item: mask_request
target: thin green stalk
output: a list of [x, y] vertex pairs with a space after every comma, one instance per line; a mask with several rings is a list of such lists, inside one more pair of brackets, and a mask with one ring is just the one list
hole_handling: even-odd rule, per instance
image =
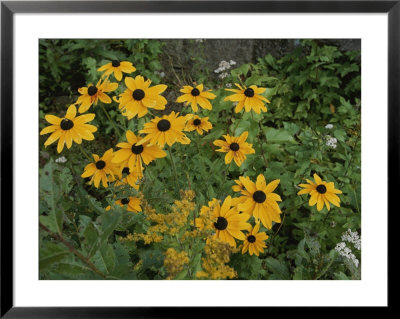
[[86, 152], [83, 148], [81, 144], [77, 144], [79, 147], [81, 151], [84, 155], [89, 161], [92, 161], [92, 159]]
[[357, 210], [359, 214], [361, 214], [357, 198], [357, 195], [354, 188], [353, 191], [356, 203]]
[[172, 165], [175, 179], [177, 190], [178, 194], [179, 192], [179, 184], [177, 174], [175, 163], [173, 158], [171, 150], [171, 146], [169, 146], [168, 149], [168, 151], [170, 155]]
[[243, 117], [244, 113], [245, 112], [243, 112], [236, 125], [232, 133], [232, 135], [234, 135], [237, 128]]
[[101, 107], [104, 113], [108, 119], [111, 123], [114, 129], [118, 136], [119, 137], [121, 137], [121, 134], [118, 128], [115, 124], [113, 120], [111, 118], [104, 106], [101, 103]]
[[[260, 132], [257, 134], [257, 138], [260, 146], [261, 154], [262, 158], [263, 158], [266, 169], [268, 166], [268, 162], [266, 158], [264, 153], [263, 146], [260, 136], [260, 134], [262, 131], [262, 129], [261, 122], [258, 122]], [[264, 134], [265, 142], [267, 142], [266, 140], [266, 136]], [[254, 121], [254, 118], [253, 114], [252, 112], [252, 117]]]

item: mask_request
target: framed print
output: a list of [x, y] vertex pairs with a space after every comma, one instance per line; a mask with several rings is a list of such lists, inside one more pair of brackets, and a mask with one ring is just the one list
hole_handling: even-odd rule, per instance
[[388, 306], [388, 240], [389, 210], [398, 176], [399, 28], [399, 1], [28, 1], [2, 1], [1, 12], [1, 315], [7, 317], [101, 317], [180, 316], [191, 307], [219, 312], [228, 307]]

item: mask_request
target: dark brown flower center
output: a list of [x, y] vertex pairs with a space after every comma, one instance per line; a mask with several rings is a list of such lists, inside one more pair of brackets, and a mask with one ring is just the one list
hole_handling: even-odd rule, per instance
[[92, 96], [96, 94], [98, 90], [96, 86], [90, 86], [88, 89], [88, 95]]
[[218, 217], [217, 220], [217, 222], [214, 222], [214, 227], [218, 230], [223, 230], [227, 228], [228, 222], [224, 217]]
[[112, 62], [112, 66], [115, 67], [119, 67], [120, 66], [120, 62], [117, 60], [113, 60]]
[[132, 153], [136, 154], [137, 155], [142, 153], [144, 149], [145, 148], [141, 145], [139, 145], [133, 144], [131, 148]]
[[197, 126], [201, 124], [201, 120], [199, 119], [195, 119], [193, 122], [194, 125]]
[[253, 197], [254, 201], [258, 203], [263, 203], [266, 199], [266, 195], [263, 191], [259, 191], [259, 190], [255, 192], [254, 191]]
[[253, 97], [254, 95], [254, 90], [252, 88], [248, 88], [244, 91], [244, 95], [247, 97]]
[[98, 160], [100, 161], [97, 161], [95, 165], [96, 165], [96, 168], [100, 170], [104, 168], [106, 165], [106, 163], [102, 160]]
[[66, 118], [65, 118], [61, 121], [60, 126], [62, 130], [69, 130], [73, 128], [74, 126], [74, 122]]
[[196, 88], [194, 88], [193, 90], [192, 88], [191, 95], [194, 96], [199, 96], [200, 95], [200, 91]]
[[171, 126], [171, 124], [168, 120], [164, 119], [161, 119], [157, 124], [157, 126], [158, 130], [163, 132], [169, 130]]
[[122, 200], [121, 198], [121, 203], [124, 205], [128, 204], [130, 201], [130, 199], [128, 198], [123, 198]]
[[231, 143], [230, 146], [229, 146], [232, 151], [238, 151], [239, 149], [239, 144], [237, 143]]
[[254, 235], [251, 235], [247, 237], [248, 242], [253, 243], [257, 240], [256, 239]]
[[327, 193], [326, 192], [327, 190], [325, 185], [318, 185], [316, 188], [317, 192], [321, 194]]
[[140, 89], [136, 89], [136, 90], [132, 92], [134, 93], [132, 95], [135, 100], [138, 101], [142, 100], [145, 96], [145, 92], [144, 91]]

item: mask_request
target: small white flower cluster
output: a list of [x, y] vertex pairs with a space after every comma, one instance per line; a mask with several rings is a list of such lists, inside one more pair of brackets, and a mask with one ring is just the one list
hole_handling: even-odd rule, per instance
[[195, 39], [195, 42], [200, 43], [204, 42], [204, 39]]
[[359, 250], [361, 249], [361, 239], [357, 231], [353, 232], [352, 233], [351, 229], [349, 229], [344, 233], [343, 233], [341, 237], [342, 241], [346, 241], [353, 244], [356, 249]]
[[58, 158], [54, 161], [57, 163], [64, 163], [68, 160], [63, 156]]
[[224, 60], [219, 63], [219, 67], [215, 70], [213, 71], [216, 73], [222, 73], [220, 74], [219, 74], [219, 78], [223, 79], [224, 78], [229, 76], [229, 73], [227, 72], [223, 72], [231, 68], [232, 65], [236, 65], [236, 62], [232, 60], [231, 60], [228, 62]]
[[328, 124], [324, 127], [327, 129], [332, 129], [333, 128], [333, 124]]
[[359, 263], [359, 261], [353, 253], [349, 247], [347, 247], [345, 242], [341, 242], [336, 245], [335, 249], [340, 255], [348, 260], [351, 260], [358, 269]]
[[326, 137], [326, 145], [329, 147], [336, 149], [337, 145], [337, 139], [328, 135]]

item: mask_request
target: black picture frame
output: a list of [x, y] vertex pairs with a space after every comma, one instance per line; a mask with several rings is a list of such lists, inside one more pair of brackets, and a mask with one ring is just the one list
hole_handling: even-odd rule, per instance
[[[210, 12], [221, 13], [231, 12], [248, 13], [264, 12], [269, 13], [388, 13], [388, 156], [388, 212], [396, 213], [394, 203], [397, 196], [397, 185], [399, 178], [399, 162], [400, 126], [398, 125], [400, 104], [400, 0], [392, 1], [359, 1], [1, 1], [1, 140], [1, 303], [1, 318], [106, 318], [163, 317], [174, 318], [184, 315], [191, 317], [192, 309], [173, 307], [168, 308], [116, 307], [52, 307], [38, 307], [34, 308], [14, 307], [13, 298], [13, 199], [13, 143], [13, 21], [15, 13], [124, 13], [128, 12], [187, 13], [206, 13]], [[225, 309], [195, 309], [196, 315], [216, 315], [227, 314]], [[304, 308], [295, 311], [309, 311]]]

